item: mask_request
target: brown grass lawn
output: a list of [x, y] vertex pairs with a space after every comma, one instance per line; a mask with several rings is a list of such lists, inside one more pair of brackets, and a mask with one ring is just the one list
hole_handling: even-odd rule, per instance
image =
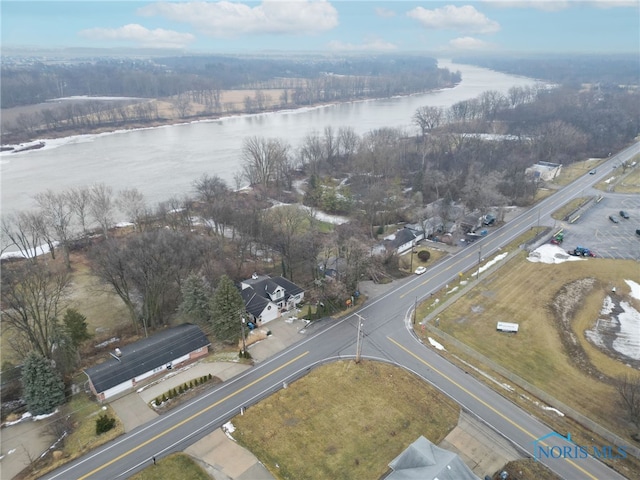
[[233, 436], [247, 448], [279, 479], [350, 480], [380, 478], [388, 469], [388, 463], [421, 435], [437, 444], [456, 426], [459, 414], [458, 406], [442, 394], [412, 374], [396, 367], [376, 362], [366, 361], [357, 364], [352, 361], [342, 361], [323, 366], [247, 410], [245, 415], [235, 417], [232, 422], [237, 429]]
[[180, 453], [176, 453], [157, 461], [156, 465], [151, 465], [130, 478], [133, 480], [197, 480], [210, 480], [209, 476], [190, 456]]
[[[417, 246], [414, 254], [408, 253], [399, 257], [399, 265], [400, 269], [412, 273], [419, 266], [424, 266], [428, 268], [434, 265], [443, 257], [448, 253], [436, 248], [426, 248], [422, 246]], [[430, 257], [428, 261], [422, 262], [418, 257], [418, 253], [423, 250], [429, 251]], [[413, 255], [413, 261], [411, 261], [411, 255]]]
[[[615, 284], [619, 295], [638, 306], [638, 301], [630, 298], [628, 287], [623, 279], [638, 279], [638, 264], [632, 261], [597, 259], [553, 265], [527, 262], [523, 253], [500, 270], [486, 277], [475, 287], [439, 315], [439, 328], [570, 406], [624, 437], [626, 433], [620, 412], [615, 405], [616, 391], [611, 385], [588, 375], [578, 368], [565, 351], [559, 333], [559, 329], [549, 305], [564, 285], [577, 279], [597, 278], [596, 287], [583, 299], [571, 327], [592, 365], [606, 376], [615, 377], [627, 371], [628, 367], [602, 353], [585, 340], [584, 330], [591, 327], [596, 320], [604, 298]], [[521, 328], [516, 336], [496, 332], [497, 321], [518, 322]]]
[[[97, 343], [118, 334], [119, 330], [127, 328], [131, 325], [128, 312], [120, 299], [111, 291], [107, 285], [102, 284], [97, 277], [91, 274], [89, 266], [85, 258], [77, 254], [71, 254], [72, 273], [69, 294], [61, 314], [63, 315], [67, 308], [74, 308], [87, 318], [88, 330], [90, 334], [94, 335], [92, 342]], [[10, 339], [11, 331], [2, 327], [0, 348], [2, 352], [2, 361], [10, 361], [14, 363], [19, 363], [20, 359], [10, 346]], [[56, 262], [61, 262], [62, 253], [56, 256]]]
[[[640, 167], [636, 166], [632, 171], [628, 173], [622, 178], [620, 182], [615, 184], [613, 191], [617, 193], [635, 194], [640, 193]], [[621, 173], [621, 169], [619, 168], [613, 172], [616, 172], [619, 176]], [[640, 159], [636, 157], [636, 161], [640, 161]]]
[[563, 165], [560, 175], [551, 183], [563, 186], [567, 185], [579, 177], [582, 176], [592, 169], [596, 168], [607, 159], [593, 158], [589, 159], [573, 163], [569, 165]]
[[116, 295], [108, 285], [101, 283], [99, 279], [91, 273], [90, 268], [84, 257], [77, 255], [72, 255], [71, 259], [73, 268], [71, 294], [69, 300], [69, 306], [74, 308], [87, 317], [88, 329], [90, 333], [95, 335], [98, 341], [103, 337], [111, 337], [118, 329], [131, 325], [129, 314], [120, 298]]

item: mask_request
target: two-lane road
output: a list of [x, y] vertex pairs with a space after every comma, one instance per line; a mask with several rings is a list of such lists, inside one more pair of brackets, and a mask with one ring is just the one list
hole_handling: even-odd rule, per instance
[[[408, 327], [406, 319], [414, 304], [458, 277], [459, 273], [473, 268], [481, 258], [491, 255], [524, 232], [544, 220], [555, 210], [600, 178], [594, 175], [581, 178], [486, 237], [433, 267], [425, 275], [411, 277], [403, 281], [392, 291], [369, 302], [357, 312], [364, 320], [354, 314], [340, 321], [325, 321], [316, 328], [316, 332], [281, 353], [186, 404], [154, 420], [44, 477], [48, 479], [109, 479], [124, 478], [149, 465], [153, 456], [160, 457], [174, 451], [180, 451], [220, 426], [239, 413], [241, 407], [250, 406], [321, 363], [340, 358], [353, 358], [356, 352], [356, 332], [360, 321], [363, 329], [362, 357], [383, 359], [407, 368], [424, 378], [455, 400], [465, 409], [506, 437], [524, 452], [533, 455], [534, 441], [550, 433], [550, 429], [532, 416], [417, 341]], [[593, 458], [542, 458], [543, 462], [565, 479], [620, 479], [624, 478]], [[608, 163], [623, 161], [640, 152], [640, 144], [636, 144], [611, 159]], [[541, 444], [550, 446], [572, 447], [560, 438], [551, 436]]]

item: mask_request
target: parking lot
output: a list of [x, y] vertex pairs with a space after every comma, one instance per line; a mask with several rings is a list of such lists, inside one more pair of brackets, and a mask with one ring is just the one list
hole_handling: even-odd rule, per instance
[[[597, 192], [593, 190], [595, 195], [603, 194], [603, 199], [586, 210], [575, 223], [564, 222], [560, 223], [565, 233], [563, 245], [564, 250], [570, 250], [578, 246], [587, 247], [599, 257], [613, 259], [631, 259], [640, 260], [640, 236], [635, 233], [636, 229], [640, 229], [640, 196], [636, 195]], [[627, 212], [630, 218], [625, 220], [620, 214], [621, 209]], [[610, 215], [619, 222], [615, 224], [609, 217]]]

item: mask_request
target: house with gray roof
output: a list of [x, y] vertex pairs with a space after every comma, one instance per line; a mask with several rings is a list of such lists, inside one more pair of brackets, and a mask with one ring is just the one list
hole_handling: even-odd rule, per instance
[[438, 447], [423, 436], [421, 436], [390, 463], [391, 473], [384, 477], [385, 480], [480, 480], [464, 462], [453, 452]]
[[158, 332], [151, 336], [125, 346], [115, 349], [107, 360], [95, 366], [84, 370], [89, 382], [89, 387], [99, 401], [104, 401], [128, 392], [132, 389], [167, 371], [190, 363], [201, 357], [207, 355], [210, 343], [203, 331], [196, 325], [187, 323]]
[[240, 285], [241, 290], [240, 292], [245, 304], [246, 310], [256, 325], [261, 325], [281, 316], [281, 314], [294, 308], [304, 299], [304, 290], [292, 282], [283, 277], [270, 277], [266, 275], [259, 276], [255, 274], [249, 279], [242, 281]]

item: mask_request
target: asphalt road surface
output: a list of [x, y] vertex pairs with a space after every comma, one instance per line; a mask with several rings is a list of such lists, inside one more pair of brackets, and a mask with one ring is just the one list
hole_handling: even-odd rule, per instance
[[159, 458], [176, 451], [181, 451], [237, 415], [242, 407], [247, 407], [270, 395], [323, 362], [354, 357], [359, 344], [362, 358], [379, 359], [400, 365], [414, 372], [454, 399], [466, 410], [507, 438], [525, 454], [532, 456], [536, 445], [564, 453], [562, 458], [540, 458], [541, 462], [565, 479], [620, 479], [624, 478], [593, 457], [581, 458], [566, 458], [580, 456], [573, 445], [532, 416], [420, 343], [412, 333], [410, 323], [413, 306], [448, 283], [453, 283], [461, 272], [467, 271], [530, 228], [544, 223], [551, 213], [590, 186], [601, 180], [613, 164], [630, 158], [640, 151], [640, 144], [635, 144], [601, 165], [596, 175], [585, 175], [482, 239], [436, 265], [420, 276], [413, 276], [401, 282], [397, 288], [369, 302], [355, 314], [338, 321], [322, 321], [309, 336], [279, 354], [190, 402], [130, 432], [44, 477], [48, 479], [113, 479], [125, 478], [150, 465], [153, 457]]

